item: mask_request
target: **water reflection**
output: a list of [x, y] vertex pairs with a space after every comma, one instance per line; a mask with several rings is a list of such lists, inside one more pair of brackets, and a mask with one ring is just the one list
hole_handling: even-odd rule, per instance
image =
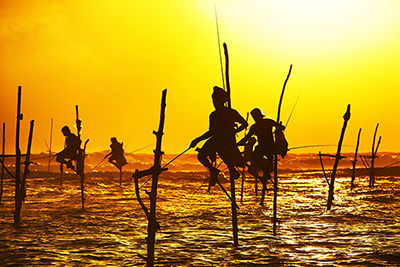
[[[238, 199], [239, 248], [233, 249], [230, 202], [219, 188], [214, 187], [209, 195], [206, 186], [202, 188], [189, 200], [192, 195], [204, 181], [205, 177], [196, 173], [163, 173], [159, 182], [157, 215], [161, 228], [156, 237], [156, 261], [158, 266], [254, 266], [261, 265], [282, 266], [328, 266], [344, 264], [348, 266], [400, 266], [400, 239], [398, 233], [400, 229], [400, 179], [396, 177], [386, 177], [378, 179], [375, 189], [368, 189], [368, 181], [360, 181], [353, 193], [349, 191], [350, 178], [344, 177], [336, 179], [334, 207], [330, 212], [326, 212], [327, 186], [321, 173], [285, 174], [281, 177], [278, 204], [279, 221], [277, 235], [272, 235], [272, 191], [267, 194], [265, 208], [258, 205], [259, 200], [254, 196], [254, 186], [252, 182], [245, 183], [243, 205]], [[29, 181], [27, 199], [23, 206], [22, 227], [16, 228], [12, 225], [13, 198], [11, 181], [6, 181], [3, 202], [0, 207], [0, 252], [0, 262], [2, 266], [29, 265], [66, 265], [81, 266], [89, 264], [99, 266], [144, 265], [139, 255], [146, 256], [147, 221], [134, 196], [134, 189], [129, 183], [120, 187], [117, 181], [106, 177], [89, 177], [87, 183], [85, 212], [81, 212], [79, 180], [70, 178], [60, 187], [56, 178], [34, 178]], [[229, 184], [224, 180], [224, 185], [229, 189]]]

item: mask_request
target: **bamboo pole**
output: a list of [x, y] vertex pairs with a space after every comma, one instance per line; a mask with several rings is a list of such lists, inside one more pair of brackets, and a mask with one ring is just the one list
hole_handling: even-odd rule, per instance
[[318, 154], [322, 170], [326, 181], [329, 187], [330, 182], [329, 184], [329, 182], [325, 169], [323, 164], [322, 157], [323, 153], [322, 155], [320, 150], [319, 153], [320, 154]]
[[339, 161], [341, 159], [341, 155], [340, 154], [345, 132], [347, 125], [347, 123], [350, 118], [350, 103], [347, 107], [347, 110], [343, 117], [344, 121], [339, 141], [336, 155], [331, 177], [331, 180], [329, 184], [329, 189], [327, 205], [327, 210], [331, 210], [331, 208], [334, 196], [334, 187], [335, 177]]
[[[374, 167], [377, 150], [377, 148], [375, 150], [375, 146], [377, 131], [379, 126], [379, 122], [376, 126], [373, 138], [371, 155], [371, 159], [370, 174], [369, 187], [373, 187], [375, 183], [375, 171]], [[380, 143], [380, 138], [379, 141]], [[378, 147], [379, 145], [376, 146]]]
[[4, 167], [5, 153], [5, 124], [3, 121], [3, 125], [2, 146], [2, 167], [1, 174], [0, 191], [0, 202], [1, 204], [3, 193], [3, 187], [4, 171]]
[[[242, 175], [241, 188], [241, 192], [240, 203], [243, 203], [244, 188], [245, 172], [246, 162], [244, 162], [244, 165], [242, 169]], [[246, 122], [248, 122], [249, 116], [249, 112], [247, 112], [246, 118]], [[245, 135], [246, 137], [246, 128], [244, 133]]]
[[[146, 239], [147, 247], [147, 257], [145, 257], [146, 262], [146, 266], [154, 266], [155, 256], [155, 242], [156, 232], [160, 227], [157, 221], [156, 216], [156, 205], [157, 195], [158, 179], [161, 172], [168, 169], [161, 167], [161, 157], [163, 153], [161, 150], [161, 146], [164, 126], [165, 117], [166, 97], [167, 89], [164, 89], [162, 93], [161, 107], [159, 127], [157, 132], [153, 131], [156, 137], [156, 148], [154, 151], [154, 162], [153, 166], [149, 170], [141, 171], [136, 170], [132, 177], [135, 179], [135, 188], [138, 201], [145, 213], [148, 219], [148, 235]], [[148, 194], [150, 198], [150, 209], [148, 210], [141, 199], [139, 192], [138, 178], [152, 174], [152, 183], [151, 190]]]
[[51, 155], [52, 141], [53, 124], [53, 118], [51, 118], [51, 122], [50, 137], [49, 153], [48, 168], [48, 172], [50, 172]]
[[[82, 211], [84, 211], [85, 199], [84, 193], [85, 185], [84, 163], [85, 157], [85, 151], [88, 140], [87, 139], [84, 145], [84, 148], [79, 148], [78, 154], [77, 167], [77, 173], [78, 173], [80, 177], [81, 191], [81, 201]], [[81, 121], [79, 117], [78, 105], [76, 105], [76, 121], [77, 135], [80, 141], [81, 139], [81, 134], [80, 136], [81, 130]]]
[[26, 193], [26, 182], [27, 176], [29, 172], [30, 158], [31, 150], [31, 146], [33, 137], [34, 121], [35, 120], [31, 120], [30, 124], [30, 128], [28, 140], [28, 144], [27, 151], [25, 159], [23, 176], [22, 180], [21, 189], [21, 198], [22, 196], [21, 202], [21, 206], [23, 201], [25, 201]]
[[354, 186], [355, 176], [356, 167], [357, 159], [358, 150], [360, 141], [361, 129], [360, 127], [358, 134], [356, 146], [356, 148], [354, 156], [354, 160], [352, 162], [352, 172], [351, 185], [350, 189], [353, 190]]
[[20, 208], [18, 204], [18, 199], [20, 199], [21, 187], [20, 168], [21, 162], [20, 139], [19, 141], [20, 135], [20, 122], [22, 118], [21, 109], [21, 86], [18, 86], [17, 107], [16, 129], [16, 139], [15, 143], [16, 157], [15, 181], [15, 202], [14, 223], [16, 225], [18, 225], [20, 221]]
[[63, 184], [63, 163], [60, 163], [60, 186], [64, 185]]
[[[277, 202], [278, 182], [278, 157], [277, 150], [274, 156], [274, 187], [273, 208], [273, 233], [276, 234], [277, 216]], [[277, 122], [279, 123], [280, 119], [281, 107], [283, 99], [283, 97], [286, 85], [291, 73], [292, 67], [292, 65], [290, 65], [289, 71], [283, 86], [278, 107]], [[275, 143], [276, 151], [278, 146], [277, 138], [275, 138]], [[264, 193], [265, 195], [265, 190]]]
[[[235, 181], [231, 176], [230, 179], [231, 199], [232, 221], [232, 226], [234, 245], [236, 248], [238, 245], [238, 228], [237, 213], [237, 209], [235, 190]], [[226, 43], [223, 44], [225, 59], [225, 64], [226, 62], [225, 69], [226, 82], [227, 92], [229, 97], [228, 104], [228, 108], [231, 108], [231, 91], [229, 77], [229, 56], [228, 52], [227, 45]]]

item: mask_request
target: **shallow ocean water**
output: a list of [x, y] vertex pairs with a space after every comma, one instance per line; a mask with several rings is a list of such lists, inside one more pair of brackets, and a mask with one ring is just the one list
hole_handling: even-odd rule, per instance
[[[259, 205], [260, 191], [256, 197], [254, 180], [247, 177], [244, 186], [243, 203], [240, 203], [240, 179], [236, 181], [236, 195], [238, 206], [239, 245], [236, 249], [233, 245], [230, 201], [217, 185], [211, 188], [211, 192], [207, 193], [207, 182], [200, 188], [206, 178], [206, 172], [165, 172], [159, 177], [157, 207], [157, 217], [162, 229], [156, 234], [156, 266], [336, 266], [400, 266], [400, 178], [396, 176], [378, 177], [374, 188], [369, 189], [367, 177], [357, 178], [357, 187], [350, 192], [350, 177], [337, 177], [335, 184], [335, 196], [333, 209], [328, 212], [326, 206], [328, 187], [321, 172], [299, 172], [287, 173], [279, 175], [278, 214], [279, 221], [276, 235], [273, 234], [271, 219], [273, 192], [268, 191], [263, 208]], [[27, 195], [21, 214], [22, 222], [18, 228], [13, 225], [14, 200], [13, 195], [13, 181], [5, 180], [3, 199], [0, 205], [0, 266], [87, 266], [145, 266], [139, 255], [146, 256], [147, 220], [137, 201], [131, 179], [126, 173], [121, 187], [116, 173], [113, 177], [87, 177], [85, 211], [81, 211], [80, 184], [78, 176], [69, 176], [60, 187], [59, 177], [41, 178], [28, 178]], [[150, 190], [150, 182], [141, 189], [142, 198], [148, 200], [144, 190]], [[229, 191], [229, 181], [220, 177], [223, 186]], [[143, 177], [139, 184], [143, 183], [149, 178]]]

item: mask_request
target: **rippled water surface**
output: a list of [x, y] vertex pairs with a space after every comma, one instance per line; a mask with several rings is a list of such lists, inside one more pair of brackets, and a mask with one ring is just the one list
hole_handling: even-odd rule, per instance
[[[238, 203], [239, 247], [233, 248], [230, 202], [218, 186], [213, 187], [208, 194], [206, 184], [198, 190], [206, 178], [204, 173], [171, 173], [165, 172], [159, 178], [157, 216], [161, 229], [156, 236], [156, 266], [323, 266], [400, 266], [400, 177], [378, 177], [375, 188], [369, 189], [367, 178], [358, 178], [356, 189], [349, 191], [350, 178], [336, 178], [334, 206], [330, 212], [326, 211], [327, 192], [328, 187], [321, 173], [290, 173], [281, 175], [278, 202], [279, 223], [276, 236], [272, 230], [272, 191], [267, 192], [265, 207], [258, 205], [260, 194], [255, 197], [254, 182], [250, 179], [244, 185], [243, 203], [240, 203], [240, 180], [236, 181], [237, 199]], [[13, 184], [11, 180], [5, 180], [3, 200], [0, 206], [0, 266], [13, 266], [51, 265], [60, 266], [143, 266], [144, 262], [140, 256], [146, 256], [147, 220], [136, 199], [129, 176], [124, 177], [123, 186], [118, 185], [119, 177], [87, 177], [85, 212], [81, 210], [79, 178], [72, 176], [65, 180], [63, 186], [59, 186], [59, 178], [29, 178], [26, 201], [23, 205], [21, 227], [13, 226]], [[142, 188], [143, 199], [148, 200], [144, 190], [150, 190], [150, 182]], [[229, 191], [229, 182], [221, 178], [223, 184]], [[148, 178], [143, 177], [141, 183]]]

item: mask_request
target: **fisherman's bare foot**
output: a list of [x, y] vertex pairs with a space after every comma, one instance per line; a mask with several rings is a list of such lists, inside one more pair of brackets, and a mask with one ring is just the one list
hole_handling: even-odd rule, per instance
[[210, 168], [210, 173], [211, 177], [210, 182], [210, 186], [214, 186], [216, 184], [220, 170], [219, 170], [215, 168], [211, 169]]
[[71, 161], [68, 161], [66, 165], [68, 169], [69, 168], [72, 169], [74, 172], [75, 170], [75, 168]]
[[235, 180], [239, 178], [240, 176], [240, 174], [234, 167], [230, 172], [231, 179], [232, 178]]
[[264, 185], [266, 185], [268, 180], [272, 179], [271, 178], [271, 177], [270, 173], [266, 172], [262, 174], [264, 175], [263, 176], [261, 180]]

